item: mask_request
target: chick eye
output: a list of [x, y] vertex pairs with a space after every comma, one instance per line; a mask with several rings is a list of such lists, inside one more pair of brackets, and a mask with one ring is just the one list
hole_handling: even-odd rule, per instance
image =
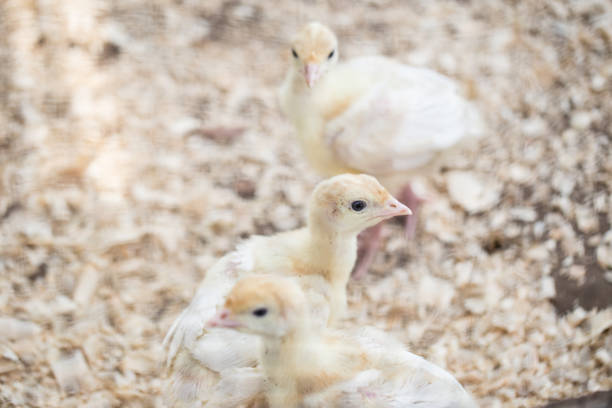
[[294, 58], [298, 58], [298, 56], [297, 52], [293, 49], [291, 50], [292, 52], [292, 54]]
[[252, 314], [257, 317], [262, 317], [266, 315], [268, 311], [268, 309], [266, 308], [258, 308], [253, 311]]
[[333, 50], [329, 53], [328, 58], [329, 59], [330, 59], [334, 56], [335, 52], [335, 50]]
[[367, 206], [366, 202], [362, 200], [356, 200], [351, 203], [351, 207], [353, 211], [359, 212], [365, 209]]

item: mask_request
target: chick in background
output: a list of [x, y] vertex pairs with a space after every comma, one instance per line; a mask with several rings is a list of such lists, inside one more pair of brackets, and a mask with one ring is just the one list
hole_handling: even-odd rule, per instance
[[[409, 180], [421, 174], [429, 174], [448, 161], [456, 149], [483, 132], [482, 121], [472, 105], [461, 96], [455, 83], [448, 78], [428, 69], [411, 67], [382, 56], [361, 57], [339, 64], [339, 49], [337, 37], [328, 27], [313, 21], [299, 30], [291, 43], [290, 67], [279, 92], [280, 105], [285, 115], [295, 126], [299, 142], [308, 161], [324, 177], [347, 172], [366, 173], [376, 176], [384, 186], [415, 212], [424, 200], [412, 187]], [[353, 274], [358, 278], [365, 274], [378, 248], [380, 237], [380, 224], [363, 235], [363, 253]], [[416, 216], [408, 216], [405, 225], [406, 236], [413, 237], [416, 226]]]
[[174, 322], [164, 341], [168, 351], [167, 360], [169, 380], [168, 399], [171, 406], [207, 406], [234, 407], [256, 398], [261, 387], [262, 375], [257, 369], [260, 353], [258, 338], [227, 329], [208, 329], [203, 326], [224, 303], [226, 295], [241, 277], [255, 273], [287, 273], [298, 277], [320, 326], [335, 322], [343, 316], [346, 306], [346, 286], [356, 259], [357, 235], [363, 230], [385, 219], [411, 213], [410, 209], [391, 196], [372, 176], [348, 174], [333, 177], [319, 183], [313, 192], [308, 206], [307, 227], [270, 236], [253, 236], [234, 251], [224, 256], [209, 270], [190, 304]]
[[318, 327], [312, 323], [307, 299], [294, 279], [264, 275], [246, 277], [237, 283], [226, 298], [224, 308], [208, 322], [208, 327], [224, 327], [259, 336], [263, 341], [265, 352], [262, 359], [262, 367], [267, 381], [264, 390], [265, 398], [271, 408], [314, 408], [333, 407], [356, 408], [366, 407], [389, 408], [401, 407], [438, 408], [472, 408], [477, 406], [469, 395], [451, 374], [418, 356], [406, 351], [405, 347], [393, 338], [374, 328], [362, 328], [352, 331]]

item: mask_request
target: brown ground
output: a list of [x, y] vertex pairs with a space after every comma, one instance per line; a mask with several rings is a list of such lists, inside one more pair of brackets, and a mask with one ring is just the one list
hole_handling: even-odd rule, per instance
[[[533, 407], [555, 400], [612, 389], [612, 231], [612, 119], [612, 4], [608, 1], [393, 1], [275, 2], [206, 0], [115, 0], [3, 0], [0, 5], [0, 285], [0, 406], [91, 407], [162, 407], [160, 363], [163, 359], [161, 340], [174, 318], [187, 304], [208, 266], [245, 236], [294, 228], [302, 224], [304, 203], [317, 178], [300, 155], [289, 126], [278, 113], [275, 96], [289, 53], [285, 40], [302, 23], [314, 18], [330, 24], [341, 37], [341, 58], [378, 52], [415, 65], [429, 66], [459, 80], [489, 119], [491, 129], [478, 149], [464, 153], [443, 172], [426, 180], [434, 199], [422, 210], [417, 241], [406, 243], [396, 222], [388, 227], [387, 245], [365, 282], [350, 285], [351, 322], [374, 324], [395, 333], [416, 352], [452, 371], [485, 407]], [[461, 195], [463, 183], [476, 183], [476, 193]]]

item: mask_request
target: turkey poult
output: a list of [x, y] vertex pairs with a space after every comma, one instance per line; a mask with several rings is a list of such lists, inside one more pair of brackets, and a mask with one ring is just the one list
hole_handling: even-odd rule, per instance
[[405, 350], [403, 345], [383, 332], [373, 328], [362, 328], [352, 331], [319, 327], [312, 324], [307, 300], [299, 286], [290, 279], [264, 275], [259, 277], [250, 276], [239, 281], [226, 298], [224, 308], [208, 322], [208, 327], [223, 327], [261, 336], [265, 351], [262, 357], [262, 368], [265, 376], [264, 395], [270, 408], [322, 408], [326, 407], [359, 408], [365, 407], [388, 408], [471, 408], [477, 405], [453, 376], [441, 368]]
[[[302, 28], [291, 42], [291, 65], [279, 93], [281, 109], [296, 128], [299, 141], [307, 159], [316, 170], [326, 177], [341, 173], [355, 172], [372, 174], [401, 201], [416, 212], [423, 199], [415, 194], [408, 181], [413, 176], [431, 171], [442, 164], [444, 157], [465, 141], [480, 135], [483, 130], [483, 123], [473, 106], [460, 95], [453, 81], [431, 70], [406, 66], [388, 58], [377, 56], [356, 58], [340, 64], [337, 38], [331, 30], [322, 24], [313, 22]], [[365, 273], [376, 251], [380, 236], [380, 225], [368, 232], [363, 256], [355, 270], [355, 276], [361, 276]], [[405, 231], [408, 237], [413, 236], [416, 224], [415, 215], [406, 219]]]
[[204, 325], [224, 303], [227, 294], [238, 280], [245, 275], [256, 273], [274, 273], [284, 271], [297, 277], [321, 326], [331, 323], [342, 317], [346, 307], [346, 286], [356, 259], [357, 236], [362, 230], [391, 217], [410, 214], [411, 210], [394, 198], [372, 176], [348, 174], [333, 177], [318, 184], [312, 194], [309, 203], [306, 227], [272, 236], [253, 236], [234, 251], [221, 258], [207, 273], [191, 303], [174, 322], [163, 342], [168, 349], [167, 362], [169, 378], [168, 401], [172, 406], [195, 407], [236, 407], [250, 402], [260, 392], [262, 377], [257, 368], [259, 355], [259, 338], [222, 328], [206, 329]]

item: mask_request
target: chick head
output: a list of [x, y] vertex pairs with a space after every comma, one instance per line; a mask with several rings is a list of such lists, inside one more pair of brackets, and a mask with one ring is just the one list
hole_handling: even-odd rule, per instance
[[223, 309], [212, 319], [208, 323], [208, 327], [220, 327], [233, 328], [240, 331], [266, 336], [281, 337], [287, 334], [299, 321], [304, 319], [304, 306], [306, 302], [303, 292], [296, 283], [289, 279], [276, 276], [258, 274], [241, 279], [233, 288], [227, 297]]
[[331, 231], [351, 233], [357, 233], [384, 220], [395, 216], [412, 214], [411, 210], [391, 195], [374, 177], [363, 174], [344, 174], [330, 178], [319, 183], [312, 194], [309, 206], [309, 222], [311, 227], [315, 225]]
[[338, 60], [338, 43], [335, 34], [327, 27], [317, 22], [311, 22], [303, 27], [295, 36], [291, 44], [291, 52], [295, 69], [303, 74], [308, 87], [312, 88], [315, 84]]

